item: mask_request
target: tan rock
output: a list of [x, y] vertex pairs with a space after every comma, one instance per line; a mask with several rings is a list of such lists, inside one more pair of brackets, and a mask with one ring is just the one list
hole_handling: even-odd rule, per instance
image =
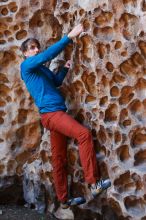
[[[90, 0], [66, 0], [62, 1], [56, 0], [9, 1], [3, 0], [0, 7], [1, 18], [0, 23], [0, 167], [1, 187], [5, 186], [11, 177], [24, 175], [24, 189], [25, 199], [29, 204], [33, 203], [38, 210], [44, 207], [44, 196], [47, 192], [49, 209], [60, 219], [81, 219], [81, 215], [84, 219], [97, 219], [103, 217], [109, 219], [144, 220], [146, 216], [146, 208], [145, 204], [146, 198], [146, 130], [145, 126], [146, 120], [146, 77], [145, 59], [146, 55], [145, 18], [146, 4], [144, 0]], [[101, 176], [111, 178], [112, 186], [107, 192], [101, 195], [96, 200], [91, 200], [89, 190], [84, 182], [83, 174], [78, 154], [77, 144], [73, 140], [69, 142], [68, 152], [69, 172], [69, 184], [75, 196], [79, 191], [85, 195], [88, 201], [86, 205], [75, 209], [63, 211], [56, 201], [53, 186], [49, 132], [41, 128], [39, 114], [20, 77], [20, 65], [22, 58], [19, 48], [22, 42], [28, 37], [36, 37], [41, 43], [43, 48], [55, 42], [79, 22], [83, 24], [85, 33], [76, 39], [74, 45], [68, 46], [58, 58], [58, 62], [52, 61], [51, 66], [56, 68], [70, 58], [74, 63], [61, 89], [66, 98], [69, 111], [76, 119], [91, 129], [94, 139], [95, 148], [101, 169]]]

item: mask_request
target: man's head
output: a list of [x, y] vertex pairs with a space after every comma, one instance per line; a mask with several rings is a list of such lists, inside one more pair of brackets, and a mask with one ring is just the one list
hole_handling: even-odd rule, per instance
[[29, 38], [23, 42], [20, 48], [20, 49], [25, 57], [29, 57], [37, 54], [40, 52], [40, 44], [38, 40], [34, 38]]

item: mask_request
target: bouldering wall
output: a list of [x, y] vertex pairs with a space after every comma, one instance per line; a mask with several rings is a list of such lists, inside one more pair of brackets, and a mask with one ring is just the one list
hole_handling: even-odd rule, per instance
[[[13, 184], [18, 178], [23, 176], [24, 197], [28, 204], [34, 204], [40, 212], [44, 208], [45, 198], [47, 198], [48, 210], [60, 219], [82, 219], [100, 219], [141, 220], [146, 220], [146, 118], [146, 70], [145, 66], [146, 50], [145, 34], [146, 26], [146, 0], [140, 0], [67, 0], [40, 0], [17, 1], [1, 0], [0, 7], [0, 120], [0, 161], [1, 189]], [[65, 51], [49, 64], [52, 69], [56, 69], [70, 58], [73, 63], [70, 71], [61, 88], [62, 92], [66, 97], [66, 103], [71, 114], [84, 125], [91, 129], [102, 177], [110, 177], [113, 186], [96, 199], [92, 200], [87, 186], [84, 182], [83, 174], [78, 155], [77, 143], [73, 140], [68, 142], [69, 180], [70, 191], [72, 195], [86, 195], [87, 204], [68, 210], [62, 210], [55, 197], [53, 187], [50, 144], [48, 131], [41, 129], [40, 120], [37, 110], [20, 77], [20, 64], [23, 58], [19, 50], [21, 43], [28, 37], [35, 37], [40, 41], [43, 49], [60, 39], [63, 35], [67, 33], [78, 23], [82, 23], [84, 27], [84, 33], [74, 40], [74, 44], [67, 47]]]

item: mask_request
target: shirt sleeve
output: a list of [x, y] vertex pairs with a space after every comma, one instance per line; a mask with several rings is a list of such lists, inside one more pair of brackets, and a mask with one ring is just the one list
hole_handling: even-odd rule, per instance
[[65, 67], [64, 67], [62, 68], [61, 69], [61, 70], [55, 74], [53, 74], [55, 84], [57, 87], [61, 86], [63, 81], [65, 77], [68, 72], [69, 68]]
[[36, 55], [30, 57], [25, 60], [25, 68], [29, 70], [30, 70], [34, 69], [50, 60], [56, 57], [59, 53], [63, 51], [63, 50], [68, 44], [73, 42], [66, 34], [63, 38], [56, 43], [49, 47], [47, 49], [40, 53]]

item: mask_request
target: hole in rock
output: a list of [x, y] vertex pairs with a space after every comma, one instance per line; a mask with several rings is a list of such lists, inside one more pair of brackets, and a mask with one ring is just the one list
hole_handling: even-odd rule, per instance
[[116, 190], [120, 193], [124, 193], [130, 191], [128, 192], [135, 191], [136, 185], [135, 180], [134, 182], [132, 178], [131, 180], [131, 175], [129, 171], [125, 172], [125, 173], [120, 175], [119, 178], [115, 179], [114, 183]]
[[109, 26], [106, 27], [102, 28], [99, 28], [95, 27], [93, 31], [93, 34], [97, 37], [98, 37], [99, 40], [104, 41], [109, 41], [107, 42], [112, 41], [114, 34], [113, 28]]
[[119, 99], [119, 103], [120, 105], [127, 104], [129, 103], [134, 96], [133, 89], [131, 86], [124, 86], [121, 90], [121, 95]]
[[99, 54], [100, 59], [103, 59], [105, 55], [106, 51], [106, 47], [103, 43], [99, 43], [96, 45], [97, 51]]
[[142, 2], [142, 11], [146, 11], [146, 1], [144, 0]]
[[61, 8], [65, 9], [65, 10], [69, 9], [70, 6], [68, 2], [63, 2]]
[[68, 154], [68, 160], [70, 165], [73, 166], [75, 165], [77, 158], [77, 152], [73, 149], [69, 149]]
[[0, 38], [3, 38], [3, 33], [0, 32]]
[[146, 150], [142, 150], [140, 151], [134, 155], [134, 159], [135, 159], [134, 165], [140, 165], [138, 164], [146, 163]]
[[141, 130], [137, 129], [136, 129], [131, 136], [131, 146], [134, 147], [144, 147], [146, 143], [146, 131], [142, 129]]
[[81, 108], [75, 117], [75, 119], [81, 123], [82, 123], [86, 120], [85, 119], [84, 113], [82, 109]]
[[135, 77], [136, 75], [136, 69], [131, 60], [130, 59], [125, 61], [121, 64], [120, 65], [120, 70], [122, 74]]
[[12, 100], [13, 99], [9, 96], [6, 97], [7, 102], [11, 102]]
[[122, 47], [122, 42], [121, 41], [117, 41], [115, 44], [115, 48], [116, 50]]
[[113, 64], [111, 62], [107, 62], [106, 64], [106, 68], [109, 72], [113, 72], [114, 68]]
[[106, 163], [103, 161], [100, 163], [100, 174], [101, 174], [103, 179], [109, 178], [108, 172], [108, 168]]
[[6, 18], [7, 22], [11, 23], [13, 20], [13, 18], [12, 17], [8, 17]]
[[113, 97], [115, 97], [119, 96], [120, 92], [118, 87], [117, 86], [113, 86], [110, 91], [110, 95]]
[[120, 131], [115, 131], [114, 136], [115, 143], [119, 144], [117, 143], [121, 142], [122, 138]]
[[14, 25], [13, 28], [14, 32], [15, 31], [19, 30], [19, 26], [18, 25]]
[[121, 56], [126, 57], [127, 55], [127, 51], [123, 51], [122, 53], [121, 51]]
[[0, 99], [0, 107], [4, 107], [6, 104], [6, 102], [4, 100]]
[[15, 19], [27, 19], [25, 18], [29, 19], [27, 18], [29, 14], [29, 10], [28, 7], [24, 6], [20, 8], [18, 12], [17, 12], [15, 17], [17, 18]]
[[7, 8], [3, 8], [1, 11], [1, 14], [4, 16], [8, 14], [8, 9]]
[[70, 13], [66, 12], [65, 13], [61, 15], [61, 17], [66, 24], [69, 20], [69, 14]]
[[87, 95], [85, 101], [85, 103], [93, 102], [96, 101], [96, 97], [89, 95]]
[[16, 33], [16, 38], [17, 40], [21, 40], [27, 36], [27, 31], [25, 30], [21, 30]]
[[121, 84], [125, 82], [125, 77], [121, 75], [117, 72], [115, 71], [113, 74], [113, 81], [119, 84]]
[[43, 150], [40, 152], [40, 155], [42, 159], [43, 163], [45, 163], [49, 161], [49, 156], [47, 151]]
[[18, 123], [23, 123], [27, 120], [28, 110], [24, 109], [19, 109], [18, 112], [18, 117], [17, 115], [18, 119]]
[[100, 106], [106, 106], [104, 105], [108, 104], [108, 96], [105, 96], [100, 99], [100, 104], [99, 102]]
[[120, 160], [123, 162], [129, 159], [130, 157], [129, 149], [128, 145], [124, 145], [120, 146], [117, 150], [117, 154]]
[[127, 120], [128, 114], [128, 110], [125, 108], [121, 110], [119, 120], [119, 121], [121, 125], [126, 118]]
[[90, 25], [89, 21], [85, 19], [83, 23], [83, 25], [84, 31], [85, 31], [89, 30], [90, 26]]
[[[109, 203], [112, 208], [113, 211], [114, 209], [115, 213], [117, 213], [120, 217], [122, 214], [122, 209], [119, 202], [115, 200], [113, 199], [115, 198], [109, 198], [108, 203], [109, 201]], [[113, 214], [112, 213], [112, 218], [109, 219], [118, 220], [119, 219], [120, 220], [117, 215], [117, 218], [115, 215], [115, 219]], [[109, 213], [108, 216], [109, 218]], [[125, 220], [124, 218], [123, 220]]]
[[4, 120], [1, 116], [0, 119], [0, 125], [4, 123]]
[[86, 80], [87, 81], [84, 81], [85, 88], [86, 88], [89, 93], [93, 95], [96, 94], [96, 89], [95, 85], [96, 77], [94, 73], [89, 73], [89, 75], [87, 75]]
[[137, 97], [138, 95], [140, 99], [145, 99], [146, 97], [146, 79], [142, 78], [139, 78], [135, 86], [135, 89], [137, 93]]
[[144, 214], [145, 214], [145, 203], [142, 198], [138, 198], [135, 196], [131, 196], [133, 195], [125, 197], [124, 202], [126, 208], [130, 215], [131, 214], [133, 216], [140, 216]]
[[8, 4], [8, 7], [10, 11], [14, 13], [15, 12], [17, 11], [18, 7], [16, 4], [16, 2], [12, 2]]
[[145, 61], [143, 57], [141, 56], [142, 55], [137, 52], [135, 53], [131, 56], [131, 59], [133, 63], [135, 66], [144, 65]]
[[142, 55], [146, 58], [146, 42], [142, 41], [139, 41], [138, 45], [141, 51]]
[[4, 84], [1, 84], [0, 87], [0, 91], [1, 97], [7, 97], [8, 93], [10, 92], [10, 88]]
[[11, 35], [12, 34], [11, 31], [7, 30], [5, 30], [4, 33], [5, 36], [7, 37]]
[[0, 40], [0, 43], [1, 45], [6, 43], [6, 41], [4, 40]]
[[129, 13], [123, 13], [121, 16], [121, 18], [119, 20], [120, 23], [123, 23], [125, 28], [129, 25], [132, 24], [134, 25], [136, 22], [138, 18], [134, 15]]
[[84, 9], [80, 9], [79, 12], [80, 16], [81, 16], [85, 13]]
[[97, 137], [100, 143], [103, 144], [107, 141], [106, 131], [103, 126], [100, 126], [100, 128], [98, 132]]
[[129, 106], [130, 109], [132, 114], [135, 115], [137, 113], [141, 112], [143, 110], [143, 106], [142, 102], [137, 99], [136, 99], [132, 101]]
[[126, 119], [128, 120], [123, 121], [123, 126], [126, 127], [131, 125], [132, 123], [131, 119]]
[[110, 22], [113, 15], [111, 12], [105, 12], [103, 11], [99, 16], [95, 18], [95, 22], [98, 26], [102, 26], [106, 25]]
[[105, 122], [116, 121], [118, 117], [118, 106], [115, 104], [110, 104], [106, 110], [105, 113], [105, 120], [104, 118]]
[[85, 60], [89, 61], [90, 59], [90, 48], [92, 48], [92, 41], [90, 36], [86, 35], [81, 37], [82, 47], [82, 55]]
[[[0, 61], [0, 66], [2, 67], [6, 67], [12, 62], [16, 59], [15, 53], [11, 51], [3, 51], [3, 55]], [[0, 89], [1, 91], [1, 86]], [[3, 84], [2, 86], [4, 86]]]
[[141, 176], [136, 173], [133, 173], [132, 176], [131, 176], [134, 181], [135, 181], [136, 185], [136, 190], [142, 190], [143, 188], [142, 178], [140, 177]]
[[7, 166], [7, 170], [10, 174], [11, 170], [13, 172], [15, 168], [17, 163], [16, 162], [16, 161], [12, 159], [8, 161]]
[[8, 38], [8, 42], [12, 42], [14, 39], [15, 38], [12, 37]]

